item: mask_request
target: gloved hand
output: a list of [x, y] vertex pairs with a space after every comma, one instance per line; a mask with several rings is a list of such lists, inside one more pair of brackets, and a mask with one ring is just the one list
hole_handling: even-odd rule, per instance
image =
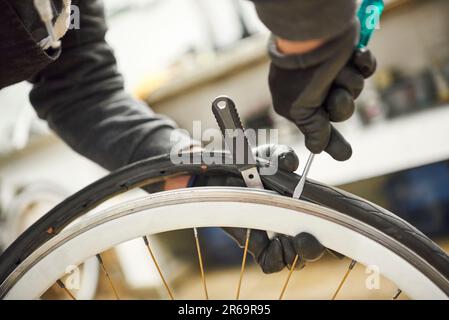
[[352, 154], [351, 146], [330, 123], [348, 120], [354, 112], [354, 101], [362, 91], [364, 84], [364, 80], [373, 74], [376, 68], [376, 60], [369, 50], [354, 49], [358, 40], [359, 23], [355, 20], [351, 27], [338, 37], [329, 41], [317, 49], [301, 55], [285, 55], [279, 52], [274, 39], [270, 42], [269, 51], [272, 60], [269, 77], [269, 84], [272, 96], [274, 108], [277, 113], [293, 122], [305, 136], [306, 147], [315, 154], [325, 151], [335, 159], [341, 161], [349, 159]]
[[[319, 259], [327, 249], [311, 234], [305, 233], [298, 234], [296, 237], [292, 237], [278, 234], [274, 238], [270, 240], [265, 231], [256, 230], [252, 230], [249, 245], [249, 251], [265, 273], [272, 273], [280, 271], [286, 266], [290, 268], [297, 253], [299, 258], [295, 268], [302, 268], [307, 261], [313, 261]], [[299, 167], [299, 161], [297, 155], [290, 147], [282, 145], [264, 145], [255, 149], [254, 152], [257, 156], [263, 156], [271, 161], [277, 158], [278, 168], [293, 172]], [[241, 179], [234, 177], [212, 176], [198, 176], [195, 182], [195, 186], [245, 186]], [[239, 246], [243, 247], [245, 243], [247, 229], [237, 228], [222, 228], [226, 233], [237, 242]]]

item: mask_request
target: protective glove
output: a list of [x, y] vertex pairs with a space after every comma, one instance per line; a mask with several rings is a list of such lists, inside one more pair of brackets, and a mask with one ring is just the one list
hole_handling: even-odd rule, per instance
[[[266, 273], [272, 273], [280, 271], [286, 266], [290, 268], [297, 254], [299, 258], [295, 268], [302, 268], [307, 261], [314, 261], [320, 258], [324, 253], [326, 249], [317, 239], [310, 234], [306, 233], [302, 233], [294, 237], [277, 234], [274, 238], [270, 240], [265, 231], [257, 230], [252, 230], [250, 238], [249, 251], [261, 268]], [[253, 152], [258, 156], [262, 156], [273, 162], [277, 160], [278, 168], [292, 172], [297, 170], [299, 163], [297, 155], [290, 147], [282, 145], [266, 145], [256, 148]], [[234, 177], [212, 176], [198, 176], [195, 182], [194, 186], [223, 186], [223, 185], [244, 187], [245, 186], [241, 179]], [[226, 233], [237, 242], [239, 246], [243, 247], [245, 243], [247, 229], [237, 228], [222, 228]]]
[[354, 112], [354, 101], [362, 91], [364, 84], [364, 80], [372, 75], [376, 68], [376, 60], [369, 50], [354, 49], [358, 40], [359, 23], [355, 20], [350, 28], [338, 37], [329, 41], [314, 51], [300, 55], [284, 55], [278, 51], [274, 39], [270, 40], [269, 51], [272, 60], [269, 77], [269, 84], [275, 111], [295, 124], [305, 136], [306, 147], [315, 154], [325, 151], [337, 160], [344, 161], [350, 158], [352, 154], [351, 146], [330, 123], [348, 120]]

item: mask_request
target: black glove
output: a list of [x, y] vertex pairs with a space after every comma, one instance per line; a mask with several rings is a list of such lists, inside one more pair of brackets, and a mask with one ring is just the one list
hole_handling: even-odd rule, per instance
[[[272, 273], [280, 271], [286, 266], [290, 268], [297, 253], [299, 258], [295, 268], [302, 268], [307, 261], [313, 261], [318, 259], [322, 256], [326, 249], [316, 238], [311, 235], [306, 233], [302, 233], [294, 237], [277, 234], [274, 238], [270, 240], [267, 235], [266, 231], [256, 230], [252, 230], [250, 240], [249, 251], [265, 273]], [[265, 145], [257, 148], [253, 151], [256, 155], [265, 157], [269, 160], [277, 159], [278, 168], [292, 172], [297, 170], [299, 162], [297, 155], [290, 147], [282, 145]], [[200, 176], [196, 178], [195, 186], [223, 186], [223, 185], [244, 187], [245, 185], [241, 178], [234, 177], [212, 176]], [[237, 242], [238, 245], [243, 247], [245, 243], [247, 229], [237, 228], [222, 228], [226, 233]]]
[[[269, 239], [266, 231], [256, 230], [251, 230], [250, 240], [248, 250], [259, 265], [264, 273], [270, 274], [283, 270], [286, 266], [290, 269], [297, 254], [298, 260], [295, 266], [296, 270], [304, 267], [306, 262], [315, 261], [322, 257], [326, 249], [314, 236], [308, 233], [301, 233], [293, 237], [277, 234], [273, 239]], [[243, 248], [245, 244], [247, 229], [237, 228], [222, 228], [226, 233], [237, 242], [238, 245]]]
[[269, 77], [269, 84], [273, 100], [274, 109], [279, 114], [295, 123], [300, 130], [305, 136], [306, 147], [315, 154], [325, 151], [335, 159], [341, 161], [349, 159], [352, 154], [351, 146], [343, 137], [330, 123], [344, 121], [350, 118], [354, 111], [354, 101], [362, 91], [364, 84], [364, 79], [374, 74], [377, 62], [369, 50], [354, 50], [358, 39], [359, 24], [356, 20], [350, 28], [337, 38], [329, 41], [321, 47], [312, 52], [301, 55], [284, 55], [277, 51], [276, 45], [272, 39], [269, 49], [272, 60]]

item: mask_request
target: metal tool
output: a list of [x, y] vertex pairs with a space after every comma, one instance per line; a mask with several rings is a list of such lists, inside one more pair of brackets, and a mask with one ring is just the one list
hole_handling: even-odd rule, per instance
[[264, 189], [257, 167], [257, 162], [252, 152], [252, 148], [246, 135], [235, 105], [233, 101], [228, 97], [224, 96], [220, 96], [213, 101], [212, 110], [225, 140], [226, 145], [231, 154], [234, 163], [238, 168], [248, 188]]
[[297, 185], [294, 190], [293, 197], [299, 199], [303, 192], [306, 180], [308, 174], [315, 156], [315, 154], [311, 152], [309, 155], [309, 156], [304, 169], [301, 177]]

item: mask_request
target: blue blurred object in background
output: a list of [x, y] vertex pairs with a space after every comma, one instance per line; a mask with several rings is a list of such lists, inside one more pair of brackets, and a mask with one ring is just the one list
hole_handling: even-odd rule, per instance
[[449, 233], [449, 161], [445, 161], [416, 168], [404, 171], [391, 175], [385, 185], [385, 195], [389, 203], [389, 209], [412, 224], [425, 233], [430, 236], [437, 236]]
[[[226, 266], [233, 266], [241, 264], [242, 254], [242, 249], [228, 236], [225, 233], [221, 228], [199, 228], [199, 233], [204, 242], [202, 243], [204, 260], [208, 262], [208, 267], [212, 267], [217, 266], [221, 267]], [[253, 262], [250, 257], [247, 262]]]

